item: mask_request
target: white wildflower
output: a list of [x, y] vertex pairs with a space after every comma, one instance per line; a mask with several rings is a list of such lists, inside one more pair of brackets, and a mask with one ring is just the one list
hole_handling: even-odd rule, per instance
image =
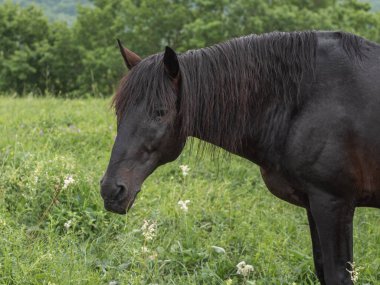
[[183, 212], [188, 212], [188, 208], [187, 204], [190, 203], [190, 200], [186, 200], [184, 201], [180, 200], [178, 203], [178, 205], [180, 205], [181, 210], [185, 211]]
[[152, 222], [150, 225], [150, 222], [146, 220], [144, 220], [144, 223], [142, 227], [141, 228], [142, 233], [146, 241], [151, 240], [156, 236], [157, 223], [156, 222]]
[[250, 273], [253, 272], [254, 269], [252, 265], [247, 265], [245, 261], [242, 261], [236, 265], [237, 270], [237, 274], [243, 275], [245, 277], [249, 276]]
[[187, 176], [190, 169], [188, 165], [180, 165], [180, 169], [182, 170], [182, 174], [183, 176]]
[[68, 220], [65, 224], [64, 222], [64, 226], [66, 229], [67, 230], [71, 227], [72, 223], [72, 220]]
[[149, 251], [149, 250], [146, 246], [142, 246], [141, 249], [142, 253], [148, 253]]
[[348, 262], [348, 263], [351, 267], [352, 270], [346, 269], [350, 274], [351, 280], [354, 284], [355, 283], [357, 282], [359, 277], [359, 273], [362, 268], [363, 267], [357, 267], [355, 264], [355, 262]]
[[63, 185], [62, 189], [67, 189], [69, 185], [75, 182], [75, 180], [74, 180], [72, 175], [68, 175], [65, 179], [64, 181], [64, 185]]

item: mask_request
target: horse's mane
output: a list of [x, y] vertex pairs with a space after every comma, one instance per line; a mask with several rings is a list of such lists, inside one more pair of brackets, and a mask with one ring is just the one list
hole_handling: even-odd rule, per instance
[[[259, 133], [259, 130], [265, 129], [257, 139], [265, 144], [282, 143], [272, 135], [287, 132], [286, 122], [305, 100], [304, 96], [300, 93], [301, 83], [306, 76], [313, 78], [318, 40], [318, 32], [275, 32], [267, 34], [247, 36], [233, 39], [210, 47], [189, 51], [178, 56], [180, 64], [180, 91], [177, 99], [172, 84], [164, 72], [162, 61], [162, 54], [153, 55], [140, 62], [122, 81], [113, 102], [119, 120], [127, 110], [142, 100], [146, 100], [146, 111], [153, 109], [157, 103], [171, 109], [177, 102], [181, 121], [181, 134], [195, 136], [233, 150], [241, 145], [248, 134]], [[348, 55], [360, 55], [361, 38], [351, 34], [338, 32], [333, 34], [341, 39], [342, 47]]]

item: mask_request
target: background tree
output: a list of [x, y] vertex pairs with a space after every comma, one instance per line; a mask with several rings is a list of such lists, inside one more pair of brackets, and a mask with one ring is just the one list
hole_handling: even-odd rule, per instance
[[36, 9], [33, 7], [28, 7], [22, 10], [19, 5], [14, 5], [8, 2], [0, 6], [0, 90], [13, 90], [19, 93], [31, 88], [44, 89], [45, 81], [44, 75], [46, 71], [41, 63], [41, 59], [43, 55], [42, 51], [47, 47], [46, 36], [49, 30], [48, 22], [41, 10]]
[[83, 67], [77, 76], [80, 83], [80, 92], [92, 95], [108, 95], [112, 93], [115, 87], [118, 78], [120, 78], [125, 69], [122, 62], [116, 43], [117, 38], [124, 38], [123, 34], [124, 26], [122, 23], [122, 14], [125, 9], [126, 1], [109, 0], [111, 1], [97, 0], [92, 7], [79, 7], [77, 20], [74, 24], [73, 29], [76, 44], [80, 50], [82, 63]]

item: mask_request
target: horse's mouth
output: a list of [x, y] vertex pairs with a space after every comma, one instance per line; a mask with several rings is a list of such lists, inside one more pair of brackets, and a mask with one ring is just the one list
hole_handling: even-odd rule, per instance
[[133, 205], [137, 195], [140, 191], [140, 189], [137, 191], [120, 200], [104, 200], [104, 206], [106, 210], [115, 213], [123, 215], [125, 215]]
[[120, 215], [125, 215], [127, 211], [126, 208], [120, 205], [115, 202], [108, 201], [104, 201], [104, 206], [107, 211], [109, 211], [113, 213], [122, 214]]

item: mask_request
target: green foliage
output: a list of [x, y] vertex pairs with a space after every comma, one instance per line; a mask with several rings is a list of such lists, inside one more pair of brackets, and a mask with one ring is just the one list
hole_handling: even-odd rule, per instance
[[[166, 44], [181, 52], [190, 49], [208, 46], [237, 36], [274, 31], [312, 30], [341, 30], [355, 33], [374, 41], [380, 42], [380, 12], [372, 12], [370, 4], [359, 0], [224, 0], [211, 1], [203, 0], [93, 0], [90, 5], [78, 6], [76, 21], [70, 26], [65, 22], [49, 22], [40, 9], [33, 6], [21, 6], [8, 1], [0, 6], [0, 35], [2, 39], [0, 46], [0, 91], [22, 94], [33, 91], [43, 95], [47, 93], [68, 97], [87, 96], [106, 96], [114, 92], [118, 82], [125, 71], [116, 43], [116, 38], [122, 39], [126, 46], [144, 57], [162, 51]], [[73, 1], [41, 0], [33, 2], [46, 9], [49, 5], [49, 11], [54, 11], [63, 5], [73, 8]]]
[[47, 79], [45, 89], [56, 94], [66, 94], [77, 91], [80, 89], [81, 82], [78, 76], [79, 71], [83, 70], [85, 64], [83, 61], [84, 52], [79, 45], [73, 30], [67, 27], [67, 25], [61, 22], [58, 22], [51, 25], [51, 29], [48, 40], [49, 44], [44, 54], [44, 58], [43, 62], [49, 72], [46, 77]]
[[72, 29], [68, 28], [66, 24], [57, 22], [50, 24], [41, 11], [33, 6], [29, 6], [25, 9], [8, 2], [0, 6], [0, 36], [2, 40], [0, 44], [0, 90], [14, 91], [20, 94], [31, 91], [35, 91], [43, 93], [47, 91], [55, 92], [57, 94], [70, 92], [78, 89], [77, 73], [81, 68], [82, 64], [80, 50], [75, 41]]
[[30, 7], [23, 9], [8, 2], [0, 7], [0, 35], [1, 39], [0, 46], [0, 79], [0, 90], [14, 90], [21, 93], [25, 88], [31, 88], [35, 86], [38, 88], [43, 84], [43, 75], [45, 72], [44, 66], [40, 64], [43, 56], [42, 51], [47, 44], [45, 36], [48, 32], [49, 27], [47, 21], [40, 10]]
[[[144, 184], [134, 206], [126, 217], [105, 212], [99, 192], [99, 180], [107, 165], [116, 130], [114, 118], [109, 107], [109, 100], [99, 99], [75, 100], [0, 97], [0, 205], [0, 284], [108, 284], [116, 280], [119, 285], [136, 284], [252, 284], [264, 285], [275, 284], [318, 284], [313, 268], [311, 244], [305, 211], [277, 199], [266, 190], [257, 168], [252, 163], [234, 156], [212, 160], [209, 156], [198, 158], [187, 147], [177, 161], [159, 168]], [[355, 263], [361, 268], [358, 284], [377, 284], [380, 279], [380, 229], [378, 225], [380, 214], [377, 209], [358, 209], [355, 218]], [[246, 279], [237, 274], [236, 265], [243, 260], [255, 269]], [[156, 234], [151, 241], [141, 230], [145, 220], [149, 220], [149, 224], [156, 222]], [[190, 169], [187, 176], [182, 175], [179, 165], [189, 165]], [[189, 200], [187, 213], [178, 204], [179, 200]], [[74, 181], [64, 186], [70, 175]]]

